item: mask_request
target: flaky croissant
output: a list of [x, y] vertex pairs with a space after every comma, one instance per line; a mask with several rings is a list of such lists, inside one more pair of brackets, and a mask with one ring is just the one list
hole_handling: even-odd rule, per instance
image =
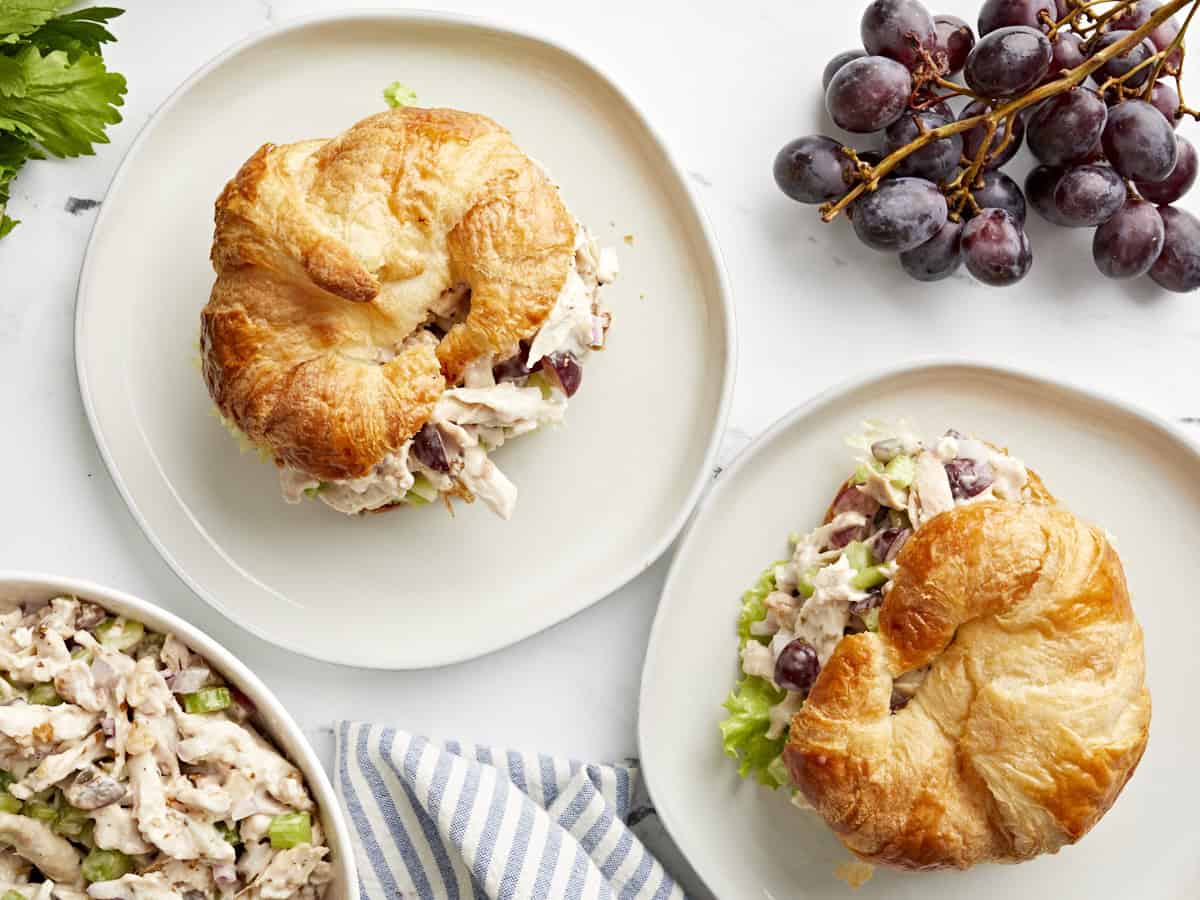
[[[865, 860], [910, 869], [970, 866], [984, 861], [1017, 862], [1079, 840], [1111, 806], [1139, 763], [1147, 742], [1151, 705], [1144, 679], [1143, 636], [1131, 607], [1121, 562], [1106, 535], [1055, 504], [984, 501], [942, 513], [917, 531], [897, 556], [898, 569], [880, 612], [879, 633], [860, 633], [841, 640], [792, 723], [784, 756], [792, 781], [850, 849]], [[893, 713], [890, 704], [895, 677], [926, 667], [929, 672], [908, 705]]]

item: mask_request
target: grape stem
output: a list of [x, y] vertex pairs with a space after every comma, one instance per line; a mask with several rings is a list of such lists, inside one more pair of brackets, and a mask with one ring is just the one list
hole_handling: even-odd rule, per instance
[[[1200, 0], [1167, 0], [1144, 24], [1120, 40], [1114, 42], [1056, 80], [1042, 85], [1018, 97], [1000, 103], [987, 112], [922, 132], [909, 143], [893, 152], [873, 167], [860, 167], [861, 182], [835, 202], [826, 203], [820, 207], [821, 219], [829, 223], [865, 193], [876, 190], [880, 181], [910, 155], [940, 139], [967, 132], [981, 126], [986, 128], [985, 138], [972, 164], [943, 189], [959, 212], [965, 203], [961, 193], [975, 183], [992, 150], [991, 145], [1001, 122], [1008, 121], [1001, 148], [1011, 139], [1016, 115], [1023, 110], [1076, 87], [1109, 62], [1137, 45], [1161, 24], [1186, 7], [1191, 7], [1184, 25], [1171, 45], [1182, 49], [1182, 40]], [[1132, 6], [1134, 0], [1124, 0], [1095, 20], [1097, 29], [1115, 14]], [[1083, 12], [1107, 0], [1095, 0], [1072, 11], [1072, 15]], [[1183, 105], [1181, 92], [1181, 112], [1200, 119], [1196, 112]], [[1155, 56], [1170, 55], [1169, 50]]]

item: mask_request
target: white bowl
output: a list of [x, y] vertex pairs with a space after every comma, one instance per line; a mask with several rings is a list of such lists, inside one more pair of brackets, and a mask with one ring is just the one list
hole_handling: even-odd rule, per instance
[[358, 900], [360, 892], [350, 835], [337, 798], [321, 764], [296, 723], [266, 686], [228, 650], [186, 621], [148, 602], [122, 592], [85, 581], [36, 573], [0, 571], [0, 610], [7, 610], [22, 602], [44, 600], [63, 595], [71, 595], [94, 602], [113, 612], [138, 620], [152, 630], [177, 636], [191, 649], [200, 654], [231, 684], [248, 697], [256, 708], [262, 729], [302, 772], [319, 809], [321, 823], [330, 849], [333, 878], [324, 900]]

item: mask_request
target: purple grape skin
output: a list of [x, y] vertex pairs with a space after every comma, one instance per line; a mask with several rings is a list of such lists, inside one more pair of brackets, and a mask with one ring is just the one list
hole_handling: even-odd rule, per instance
[[926, 180], [914, 178], [899, 178], [881, 183], [877, 190], [862, 197], [854, 204], [853, 217], [854, 230], [862, 242], [876, 250], [890, 252], [905, 252], [921, 245], [931, 238], [947, 222], [948, 210], [945, 197], [935, 185]]
[[[1121, 55], [1111, 59], [1091, 75], [1092, 80], [1098, 85], [1110, 78], [1119, 78], [1127, 72], [1151, 57], [1157, 52], [1153, 43], [1148, 37]], [[1133, 31], [1112, 31], [1103, 35], [1092, 50], [1093, 56], [1111, 45], [1131, 35]], [[1147, 66], [1124, 82], [1130, 87], [1135, 88], [1145, 84], [1154, 66]]]
[[912, 529], [891, 528], [880, 532], [873, 543], [872, 552], [876, 558], [886, 562], [892, 561], [898, 554], [912, 534]]
[[994, 483], [995, 474], [991, 465], [986, 462], [967, 458], [955, 458], [944, 464], [953, 496], [959, 500], [973, 498], [986, 490]]
[[1042, 29], [1046, 28], [1040, 14], [1044, 12], [1051, 20], [1056, 20], [1056, 8], [1054, 0], [985, 0], [981, 8], [978, 25], [980, 36], [985, 35], [1001, 28], [1011, 26], [1027, 26]]
[[1122, 176], [1138, 182], [1155, 182], [1165, 180], [1173, 170], [1177, 161], [1178, 147], [1172, 127], [1159, 110], [1144, 101], [1132, 99], [1117, 104], [1110, 109], [1107, 124], [1101, 137], [1105, 156]]
[[541, 364], [543, 372], [558, 382], [564, 393], [568, 398], [573, 397], [580, 387], [582, 379], [582, 369], [574, 355], [568, 352], [552, 354], [542, 359]]
[[842, 52], [835, 56], [826, 66], [823, 72], [822, 79], [822, 84], [823, 90], [828, 90], [829, 85], [833, 78], [840, 69], [853, 60], [865, 57], [868, 54], [862, 50], [856, 49]]
[[441, 435], [436, 426], [428, 423], [413, 437], [412, 451], [419, 461], [429, 468], [439, 472], [447, 473], [451, 470]]
[[[957, 170], [962, 154], [962, 137], [956, 134], [935, 141], [904, 158], [895, 169], [898, 175], [923, 178], [936, 183], [941, 183]], [[933, 110], [905, 114], [885, 130], [884, 154], [890, 154], [912, 142], [923, 132], [950, 124], [953, 119]]]
[[1110, 166], [1095, 164], [1086, 164], [1067, 169], [1060, 178], [1054, 192], [1054, 203], [1060, 217], [1067, 227], [1092, 227], [1100, 225], [1112, 218], [1123, 206], [1128, 193], [1122, 178]]
[[1038, 84], [1049, 69], [1053, 55], [1052, 46], [1046, 35], [1036, 29], [1023, 26], [1011, 26], [993, 31], [981, 38], [969, 56], [964, 71], [965, 82], [975, 92], [989, 98], [1008, 98], [1025, 92]]
[[961, 266], [961, 236], [963, 228], [962, 223], [949, 220], [928, 241], [912, 249], [899, 254], [901, 265], [908, 275], [921, 282], [934, 282], [946, 279], [955, 273]]
[[962, 241], [963, 260], [968, 270], [978, 281], [991, 286], [1008, 286], [1019, 282], [1030, 270], [1033, 260], [1032, 250], [1027, 234], [1006, 210], [985, 209], [965, 225]]
[[1200, 220], [1187, 211], [1171, 206], [1159, 208], [1165, 231], [1162, 252], [1150, 270], [1150, 277], [1162, 287], [1173, 292], [1184, 293], [1190, 292], [1200, 287]]
[[1028, 122], [1027, 139], [1030, 150], [1039, 161], [1046, 165], [1063, 166], [1083, 158], [1095, 147], [1103, 132], [1109, 110], [1097, 92], [1077, 87], [1044, 101]]
[[[1141, 0], [1115, 17], [1109, 24], [1110, 29], [1132, 31], [1147, 23], [1155, 11], [1161, 7], [1159, 0]], [[1148, 36], [1158, 52], [1166, 50], [1179, 32], [1179, 24], [1171, 17], [1152, 30]], [[1183, 61], [1179, 50], [1168, 57], [1168, 63], [1177, 66]]]
[[[1019, 151], [1025, 135], [1026, 129], [1024, 118], [1018, 115], [1014, 121], [1013, 131], [1010, 141], [998, 155], [994, 154], [996, 149], [1004, 139], [1005, 130], [1007, 126], [1007, 119], [1001, 121], [997, 129], [991, 146], [985, 168], [992, 169], [1003, 167]], [[979, 125], [963, 133], [963, 154], [972, 161], [977, 155], [986, 135], [986, 126]], [[984, 114], [991, 108], [989, 104], [979, 101], [972, 101], [959, 116], [960, 121]]]
[[938, 49], [946, 54], [948, 69], [946, 75], [954, 75], [961, 71], [965, 64], [967, 57], [975, 44], [975, 35], [968, 23], [958, 17], [950, 15], [939, 15], [934, 18]]
[[1159, 81], [1154, 85], [1149, 102], [1164, 115], [1173, 128], [1177, 130], [1180, 120], [1179, 113], [1181, 104], [1178, 92], [1174, 86], [1164, 81]]
[[1067, 223], [1060, 214], [1054, 202], [1055, 190], [1063, 173], [1061, 169], [1047, 166], [1038, 166], [1030, 172], [1025, 181], [1025, 193], [1028, 203], [1046, 220], [1056, 225], [1067, 227]]
[[1049, 71], [1043, 80], [1044, 84], [1062, 77], [1063, 71], [1073, 69], [1084, 63], [1088, 57], [1084, 49], [1084, 39], [1077, 34], [1065, 31], [1058, 33], [1053, 42], [1052, 59]]
[[1177, 162], [1171, 174], [1163, 181], [1150, 183], [1136, 182], [1137, 189], [1144, 198], [1158, 205], [1169, 205], [1179, 200], [1191, 189], [1197, 179], [1198, 160], [1195, 146], [1183, 137], [1177, 135], [1178, 147]]
[[841, 143], [824, 136], [815, 135], [799, 138], [788, 143], [777, 154], [773, 168], [776, 184], [790, 198], [802, 203], [817, 204], [842, 196], [850, 189], [856, 178], [856, 168]]
[[882, 130], [900, 118], [906, 109], [912, 89], [912, 80], [909, 71], [902, 64], [882, 56], [868, 56], [848, 62], [835, 74], [826, 93], [826, 107], [834, 122], [844, 130], [857, 133], [870, 133]]
[[796, 638], [786, 645], [777, 658], [774, 675], [774, 680], [777, 686], [786, 690], [795, 691], [806, 694], [810, 691], [820, 672], [820, 664], [816, 651], [808, 642], [801, 638]]
[[521, 341], [518, 353], [493, 367], [493, 377], [497, 382], [517, 380], [527, 375], [532, 371], [529, 365], [528, 360], [530, 341]]
[[914, 70], [922, 61], [921, 50], [936, 51], [937, 38], [934, 20], [922, 3], [917, 0], [875, 0], [867, 8], [861, 20], [860, 33], [863, 45], [870, 54], [884, 56], [892, 59]]
[[1140, 198], [1130, 197], [1120, 211], [1096, 230], [1093, 241], [1093, 257], [1098, 270], [1109, 279], [1125, 279], [1137, 277], [1147, 273], [1159, 257], [1164, 243], [1165, 231], [1162, 218], [1154, 205]]
[[[1023, 228], [1027, 217], [1027, 205], [1025, 196], [1015, 181], [1003, 172], [994, 170], [984, 172], [981, 177], [982, 185], [972, 189], [972, 194], [981, 209], [1005, 209]], [[971, 218], [975, 213], [971, 212]]]

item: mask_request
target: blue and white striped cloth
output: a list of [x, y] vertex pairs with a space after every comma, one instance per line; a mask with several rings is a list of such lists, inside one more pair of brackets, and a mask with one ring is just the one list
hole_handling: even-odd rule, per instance
[[682, 900], [684, 893], [628, 827], [638, 770], [629, 766], [584, 764], [544, 755], [448, 742], [440, 745], [395, 729], [344, 721], [337, 726], [335, 783], [355, 832], [363, 900], [491, 898], [507, 900]]

